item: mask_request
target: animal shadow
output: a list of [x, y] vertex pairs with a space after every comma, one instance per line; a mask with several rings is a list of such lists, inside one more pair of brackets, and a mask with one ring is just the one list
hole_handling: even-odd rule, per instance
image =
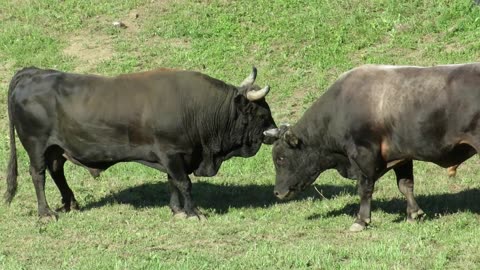
[[[252, 184], [248, 185], [226, 184], [213, 184], [199, 181], [194, 183], [192, 187], [192, 195], [197, 205], [202, 208], [213, 209], [216, 214], [224, 214], [228, 212], [230, 208], [267, 208], [276, 204], [286, 203], [290, 202], [277, 200], [273, 194], [273, 186]], [[168, 188], [168, 183], [163, 182], [143, 184], [125, 189], [121, 191], [106, 196], [97, 201], [87, 203], [82, 210], [87, 210], [117, 203], [120, 204], [129, 204], [136, 208], [142, 208], [164, 206], [168, 206], [170, 196]], [[325, 198], [329, 199], [344, 193], [355, 193], [355, 188], [347, 186], [317, 185], [317, 190], [321, 190], [321, 196], [313, 187], [300, 194], [292, 200], [304, 200], [308, 198], [320, 199]]]
[[[424, 220], [429, 220], [436, 219], [443, 215], [448, 215], [459, 212], [470, 212], [480, 214], [480, 206], [479, 202], [480, 196], [480, 189], [470, 189], [454, 193], [448, 193], [428, 195], [420, 195], [416, 196], [417, 202], [426, 214]], [[372, 200], [372, 210], [379, 209], [390, 214], [397, 214], [400, 216], [394, 221], [399, 222], [404, 221], [406, 214], [406, 199], [402, 198], [395, 198], [389, 199]], [[341, 209], [328, 212], [326, 215], [319, 215], [315, 214], [307, 218], [310, 220], [341, 215], [348, 215], [355, 216], [359, 208], [359, 203], [351, 203], [346, 205]]]

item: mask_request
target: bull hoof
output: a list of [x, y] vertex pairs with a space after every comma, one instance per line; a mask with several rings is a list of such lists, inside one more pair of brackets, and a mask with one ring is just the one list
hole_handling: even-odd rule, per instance
[[194, 208], [193, 212], [189, 213], [187, 213], [189, 221], [190, 220], [195, 220], [202, 221], [206, 221], [206, 219], [205, 215], [202, 214], [201, 211], [196, 208]]
[[350, 228], [349, 231], [352, 232], [358, 232], [362, 231], [366, 229], [366, 226], [364, 225], [362, 225], [358, 223], [353, 223]]
[[177, 212], [173, 214], [173, 218], [176, 219], [185, 219], [187, 218], [187, 214], [184, 212]]
[[53, 221], [57, 221], [58, 219], [58, 214], [52, 211], [49, 211], [48, 213], [40, 215], [39, 218], [38, 222], [41, 224], [45, 224], [49, 223]]
[[425, 215], [425, 213], [423, 212], [424, 211], [420, 209], [415, 212], [412, 212], [407, 218], [407, 222], [411, 223], [415, 223], [419, 220], [423, 219]]
[[62, 206], [55, 209], [56, 212], [65, 213], [70, 211], [70, 208], [64, 205], [62, 205]]
[[71, 201], [70, 205], [63, 203], [62, 206], [56, 209], [56, 212], [66, 213], [71, 211], [72, 210], [80, 210], [80, 208], [77, 202], [75, 201]]
[[187, 219], [190, 220], [197, 220], [202, 222], [207, 220], [207, 218], [202, 214], [198, 214], [189, 216], [188, 217]]
[[72, 209], [70, 210], [80, 210], [80, 207], [77, 201], [72, 201], [71, 204], [70, 208]]

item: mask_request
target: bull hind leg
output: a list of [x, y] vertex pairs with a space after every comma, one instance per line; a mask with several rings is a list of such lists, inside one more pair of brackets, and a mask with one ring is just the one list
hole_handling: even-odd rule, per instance
[[414, 197], [414, 185], [413, 166], [413, 162], [414, 161], [410, 160], [406, 162], [395, 167], [394, 170], [397, 180], [397, 185], [400, 192], [406, 197], [407, 203], [407, 210], [406, 208], [407, 216], [407, 221], [414, 222], [418, 218], [423, 216], [424, 212], [418, 205]]
[[74, 210], [78, 210], [79, 206], [72, 191], [68, 185], [64, 173], [64, 165], [67, 159], [62, 155], [63, 151], [60, 147], [53, 147], [47, 151], [46, 157], [47, 167], [50, 174], [52, 178], [60, 192], [62, 197], [62, 206], [55, 210], [63, 212], [68, 212], [73, 209]]
[[31, 164], [30, 169], [30, 174], [32, 178], [37, 198], [38, 208], [38, 214], [41, 222], [45, 221], [47, 222], [52, 219], [57, 220], [59, 216], [55, 212], [50, 209], [47, 202], [45, 192], [45, 169], [40, 167], [32, 166]]
[[33, 182], [36, 194], [38, 207], [38, 214], [41, 221], [47, 221], [51, 219], [57, 219], [58, 217], [56, 213], [50, 209], [46, 199], [45, 190], [45, 176], [46, 166], [45, 158], [43, 150], [43, 144], [37, 141], [25, 141], [24, 144], [26, 150], [29, 157], [30, 163], [29, 171]]

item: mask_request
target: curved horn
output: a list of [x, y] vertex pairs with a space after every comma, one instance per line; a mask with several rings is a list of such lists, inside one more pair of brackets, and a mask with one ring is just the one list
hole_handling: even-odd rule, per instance
[[266, 136], [268, 136], [278, 138], [282, 135], [289, 129], [290, 125], [291, 124], [285, 123], [281, 123], [279, 127], [277, 128], [272, 128], [267, 130], [262, 133]]
[[277, 128], [271, 128], [273, 129], [269, 129], [263, 132], [263, 135], [268, 137], [272, 137], [278, 139], [280, 136], [280, 130]]
[[[281, 125], [277, 128], [272, 128], [264, 131], [263, 134], [265, 137], [274, 139], [275, 140], [280, 139], [280, 137], [284, 135], [288, 130], [290, 126], [290, 124], [279, 124]], [[268, 144], [272, 144], [270, 143], [269, 143], [264, 140], [264, 143]]]
[[248, 77], [240, 84], [240, 87], [244, 87], [252, 85], [255, 81], [257, 75], [257, 71], [256, 67], [252, 67], [252, 71]]
[[266, 96], [270, 90], [270, 86], [267, 85], [267, 86], [262, 89], [255, 91], [254, 90], [250, 91], [247, 92], [246, 96], [249, 101], [255, 101], [260, 99]]

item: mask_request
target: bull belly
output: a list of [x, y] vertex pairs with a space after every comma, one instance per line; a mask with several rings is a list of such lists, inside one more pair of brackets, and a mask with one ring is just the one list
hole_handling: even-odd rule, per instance
[[435, 160], [432, 160], [432, 162], [440, 166], [445, 168], [460, 164], [461, 163], [465, 161], [477, 153], [475, 149], [469, 145], [467, 144], [458, 144], [450, 151], [441, 156]]
[[94, 168], [99, 168], [104, 166], [100, 164], [114, 164], [120, 162], [124, 162], [141, 160], [149, 162], [157, 162], [158, 158], [151, 152], [152, 147], [143, 146], [135, 147], [127, 145], [83, 145], [83, 147], [69, 147], [69, 145], [58, 145], [65, 151], [65, 155], [71, 159], [76, 161], [87, 167]]
[[391, 152], [388, 154], [395, 153], [395, 156], [390, 155], [385, 161], [387, 162], [387, 168], [392, 168], [400, 164], [406, 160], [416, 160], [430, 162], [434, 163], [440, 166], [445, 168], [460, 164], [468, 159], [477, 153], [475, 149], [469, 145], [462, 143], [451, 145], [452, 146], [446, 146], [442, 148], [428, 147], [418, 147], [417, 150], [411, 148], [404, 151], [400, 151], [399, 146], [398, 149]]
[[406, 159], [410, 159], [422, 161], [431, 162], [445, 168], [460, 164], [476, 154], [476, 150], [468, 144], [458, 144], [451, 147], [446, 148], [442, 149], [437, 149], [430, 151], [415, 152], [415, 151], [410, 152], [410, 153]]

